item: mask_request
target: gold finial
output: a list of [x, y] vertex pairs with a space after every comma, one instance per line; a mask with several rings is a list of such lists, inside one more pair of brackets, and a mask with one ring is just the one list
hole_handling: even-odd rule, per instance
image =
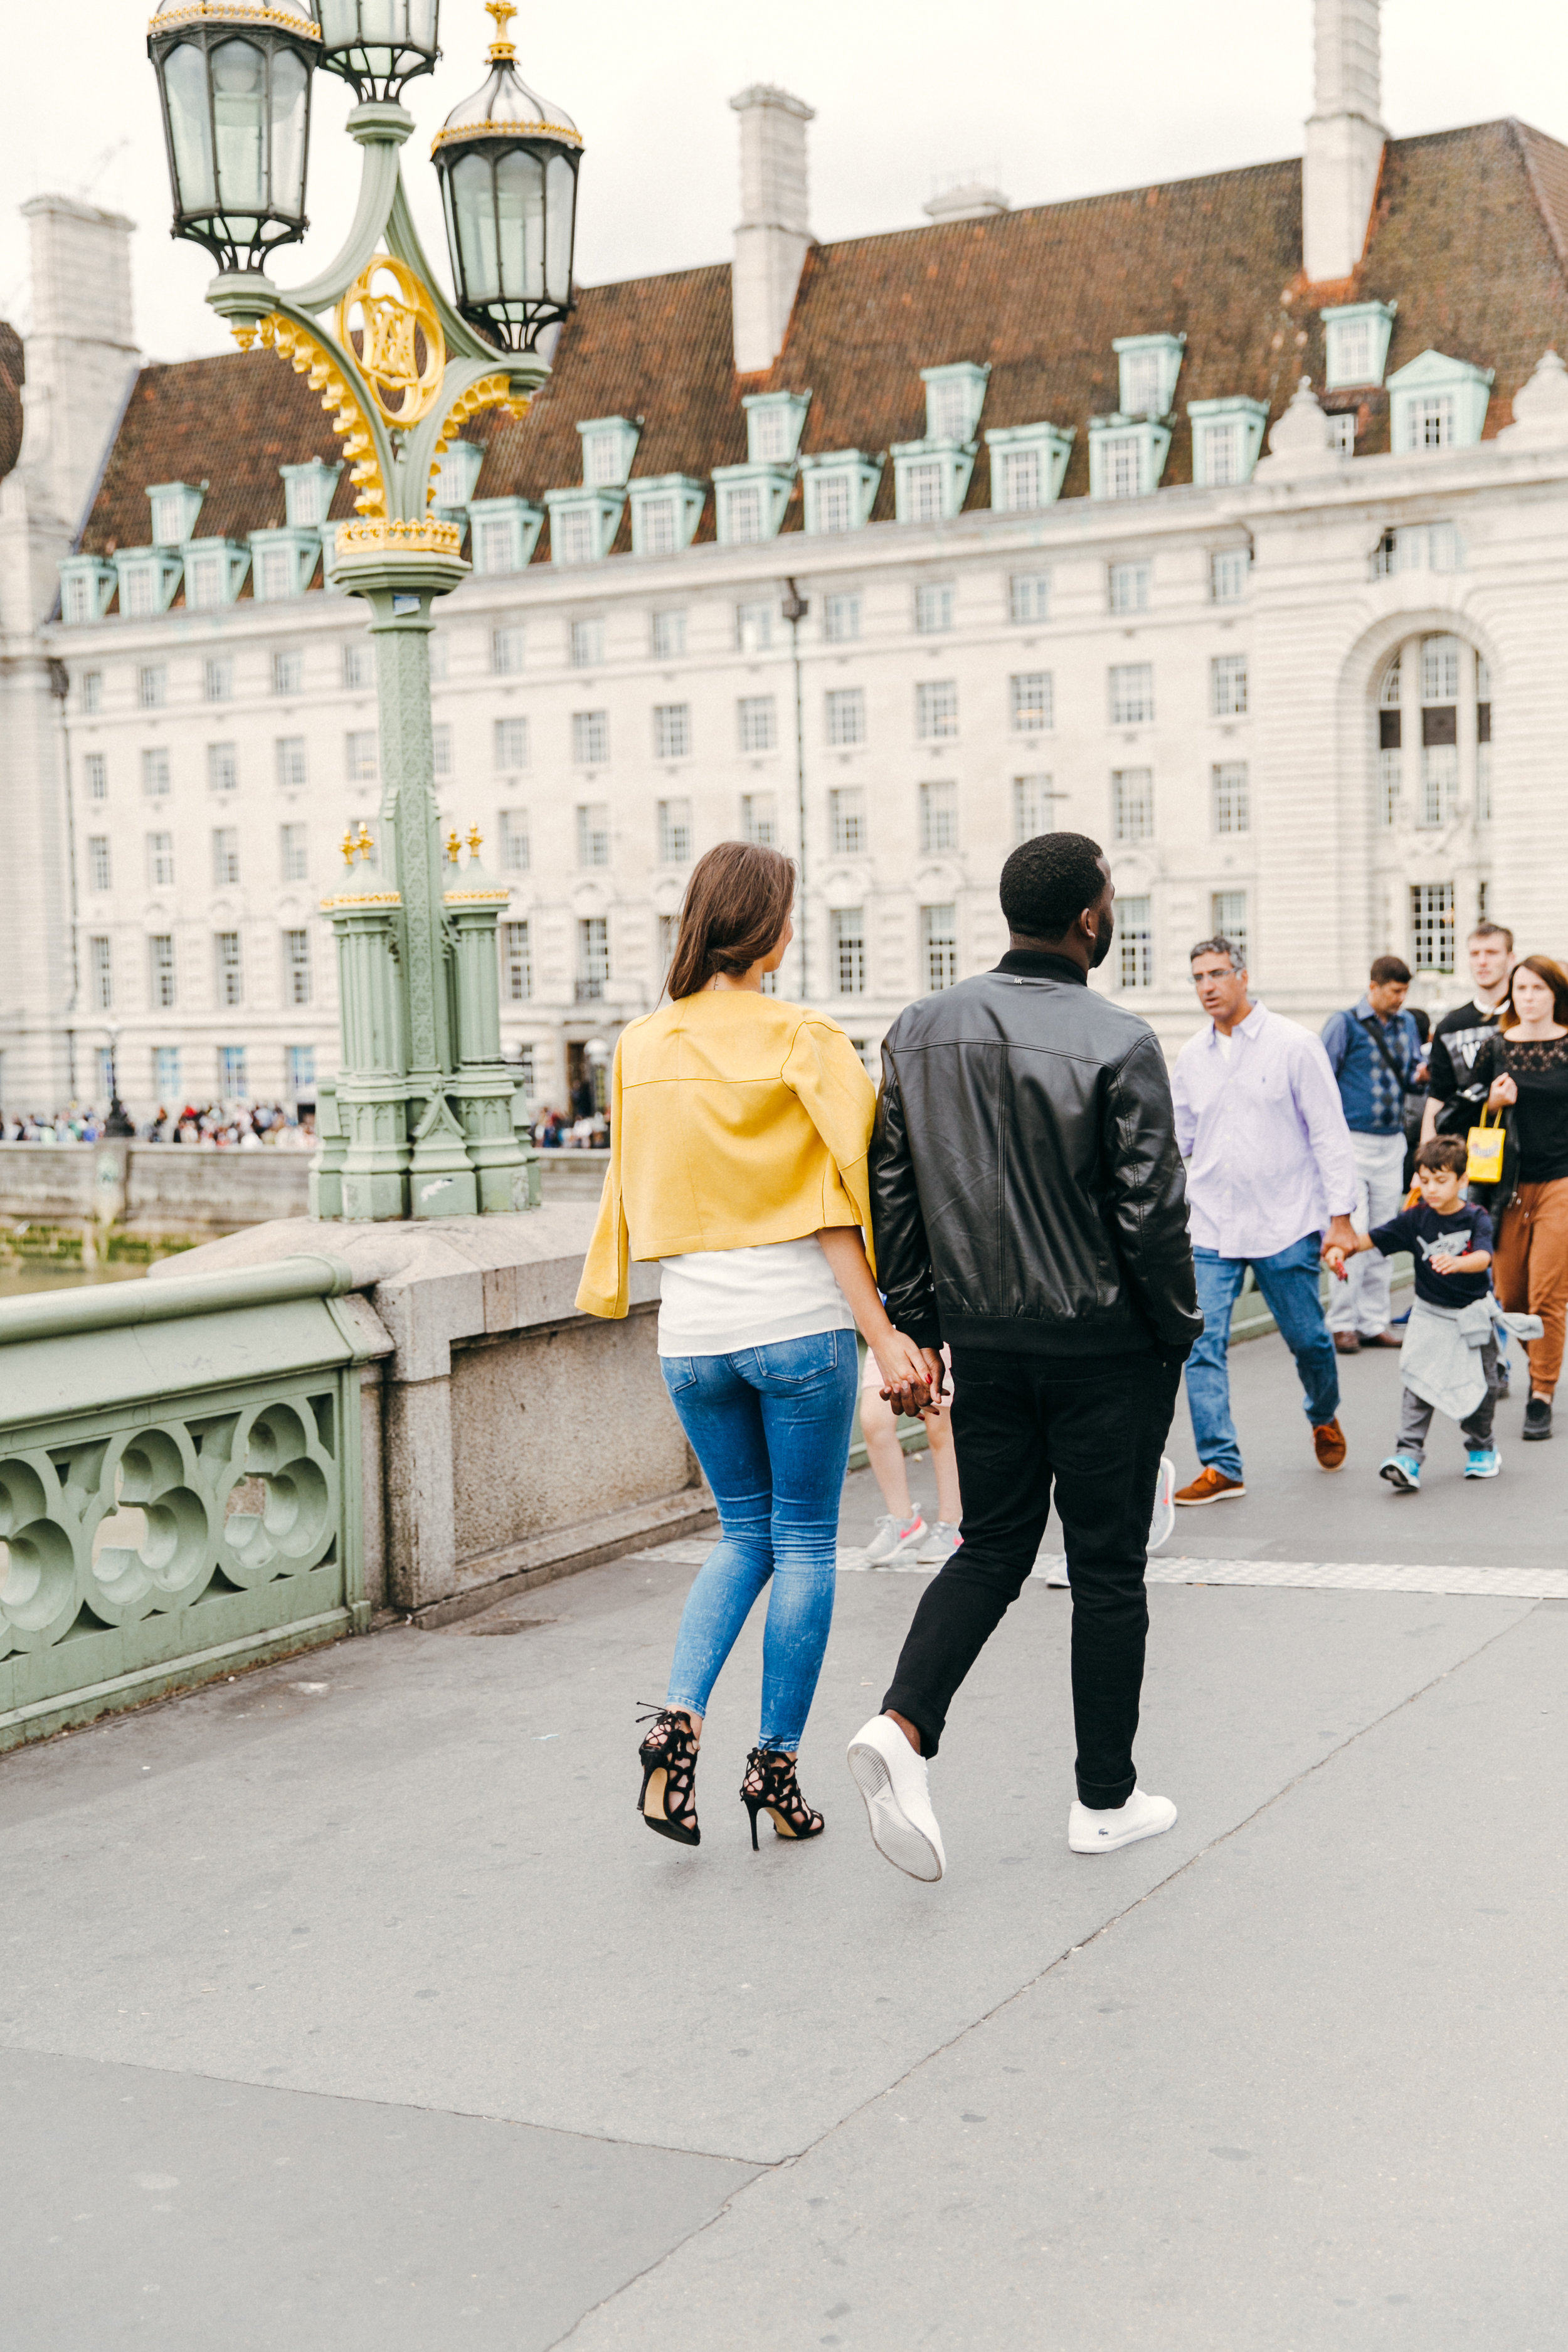
[[496, 22], [496, 37], [489, 50], [489, 58], [497, 62], [515, 58], [515, 47], [507, 37], [510, 21], [518, 12], [514, 0], [485, 0], [485, 7]]
[[345, 832], [341, 846], [346, 865], [352, 868], [354, 859], [356, 845], [352, 824]]
[[359, 833], [357, 845], [359, 855], [366, 863], [370, 862], [374, 847], [374, 842], [364, 823], [362, 819]]
[[476, 860], [479, 857], [483, 838], [477, 822], [471, 826], [467, 838], [468, 845], [471, 857]]
[[458, 834], [454, 828], [448, 835], [446, 845], [446, 850], [448, 862], [456, 865], [458, 859], [461, 845]]

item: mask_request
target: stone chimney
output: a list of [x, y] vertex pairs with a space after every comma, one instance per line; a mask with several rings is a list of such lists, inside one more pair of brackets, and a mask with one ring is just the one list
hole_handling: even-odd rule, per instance
[[1303, 254], [1306, 278], [1313, 283], [1343, 281], [1359, 263], [1365, 242], [1386, 134], [1381, 121], [1380, 0], [1315, 0], [1315, 108], [1307, 124], [1303, 174]]
[[26, 433], [21, 461], [36, 523], [73, 535], [95, 484], [140, 360], [134, 340], [130, 257], [131, 220], [63, 195], [40, 195], [21, 206], [31, 233], [33, 327], [26, 344]]
[[808, 225], [805, 128], [815, 113], [804, 101], [775, 87], [756, 84], [730, 100], [742, 123], [742, 219], [736, 230], [732, 279], [733, 350], [736, 371], [746, 375], [770, 368], [781, 351], [811, 236]]

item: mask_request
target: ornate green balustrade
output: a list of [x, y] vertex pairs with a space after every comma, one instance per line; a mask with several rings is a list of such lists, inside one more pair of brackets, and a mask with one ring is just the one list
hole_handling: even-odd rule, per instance
[[364, 1628], [359, 1368], [375, 1349], [341, 1298], [353, 1279], [340, 1261], [299, 1256], [266, 1268], [0, 1301], [0, 1749], [286, 1650]]

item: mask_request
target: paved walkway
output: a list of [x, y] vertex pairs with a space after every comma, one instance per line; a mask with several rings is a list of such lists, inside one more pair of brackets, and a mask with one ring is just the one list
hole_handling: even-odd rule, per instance
[[[920, 1586], [912, 1578], [847, 1575], [802, 1775], [830, 1822], [820, 1843], [751, 1853], [734, 1790], [752, 1730], [759, 1639], [750, 1631], [716, 1697], [701, 1782], [705, 1844], [688, 1854], [639, 1832], [632, 1814], [634, 1702], [658, 1696], [689, 1567], [641, 1559], [573, 1578], [459, 1630], [385, 1633], [0, 1764], [0, 2195], [6, 2218], [6, 2352], [520, 2352], [941, 2345], [961, 2352], [1555, 2352], [1568, 2278], [1562, 2207], [1567, 1905], [1558, 1797], [1568, 1771], [1568, 1605], [1498, 1593], [1157, 1583], [1142, 1775], [1183, 1808], [1172, 1835], [1100, 1861], [1068, 1854], [1067, 1595], [1034, 1582], [968, 1685], [934, 1783], [952, 1864], [938, 1889], [907, 1882], [872, 1854], [840, 1750], [879, 1693]], [[1396, 1498], [1372, 1474], [1391, 1430], [1397, 1360], [1346, 1365], [1351, 1467], [1331, 1481], [1313, 1468], [1277, 1341], [1237, 1358], [1251, 1496], [1180, 1523], [1173, 1547], [1230, 1561], [1563, 1568], [1560, 1447], [1521, 1448], [1506, 1407], [1504, 1480], [1466, 1488], [1439, 1444], [1427, 1494]], [[864, 1535], [877, 1505], [864, 1479], [846, 1497], [846, 1536]]]

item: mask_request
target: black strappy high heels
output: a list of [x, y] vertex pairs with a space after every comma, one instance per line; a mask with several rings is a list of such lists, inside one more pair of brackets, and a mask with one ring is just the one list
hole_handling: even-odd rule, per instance
[[795, 1759], [787, 1755], [757, 1748], [751, 1751], [740, 1792], [750, 1818], [753, 1851], [758, 1851], [757, 1813], [765, 1811], [771, 1815], [777, 1834], [787, 1839], [810, 1839], [821, 1834], [825, 1826], [824, 1816], [807, 1806], [797, 1783]]
[[643, 1781], [637, 1806], [648, 1829], [684, 1845], [700, 1845], [700, 1834], [695, 1806], [694, 1780], [699, 1748], [688, 1716], [666, 1706], [637, 1718], [650, 1723], [637, 1751], [643, 1766]]

